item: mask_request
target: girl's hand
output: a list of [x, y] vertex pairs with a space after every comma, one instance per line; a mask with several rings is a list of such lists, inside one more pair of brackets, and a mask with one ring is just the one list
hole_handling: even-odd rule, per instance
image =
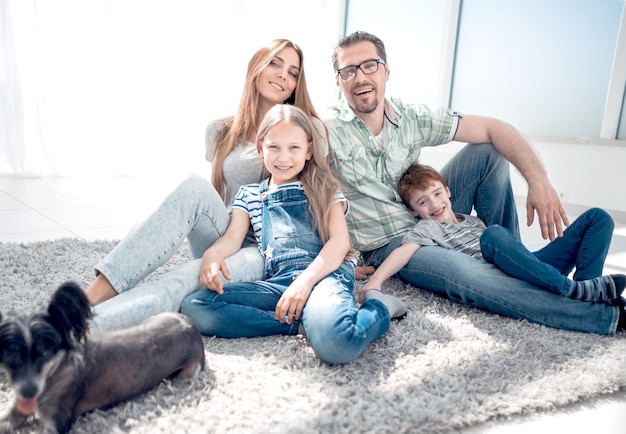
[[285, 291], [279, 300], [276, 306], [275, 315], [276, 320], [282, 323], [287, 322], [290, 326], [294, 320], [299, 320], [304, 307], [313, 288], [299, 283], [297, 278]]
[[220, 271], [223, 275], [225, 279], [232, 280], [227, 266], [223, 258], [213, 252], [209, 249], [204, 254], [201, 262], [199, 279], [202, 285], [220, 294], [223, 294], [223, 283], [220, 277]]

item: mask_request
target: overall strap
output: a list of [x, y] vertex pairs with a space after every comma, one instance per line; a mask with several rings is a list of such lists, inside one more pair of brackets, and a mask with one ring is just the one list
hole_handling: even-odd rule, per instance
[[261, 232], [261, 245], [262, 249], [261, 253], [265, 256], [265, 252], [267, 248], [267, 239], [264, 235], [267, 230], [271, 231], [271, 222], [267, 215], [268, 209], [268, 203], [267, 198], [268, 194], [269, 178], [267, 178], [260, 182], [259, 188], [262, 207]]

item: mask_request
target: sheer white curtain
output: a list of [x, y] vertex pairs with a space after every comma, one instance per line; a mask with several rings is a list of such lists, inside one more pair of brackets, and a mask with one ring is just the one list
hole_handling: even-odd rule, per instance
[[0, 108], [0, 175], [38, 176], [42, 175], [117, 174], [195, 170], [204, 160], [204, 128], [209, 120], [232, 113], [238, 103], [248, 60], [256, 49], [270, 39], [287, 37], [302, 46], [305, 54], [305, 65], [310, 91], [319, 110], [333, 102], [336, 96], [331, 60], [332, 48], [339, 35], [344, 3], [338, 0], [320, 0], [294, 3], [288, 0], [241, 0], [237, 2], [193, 0], [0, 0]]

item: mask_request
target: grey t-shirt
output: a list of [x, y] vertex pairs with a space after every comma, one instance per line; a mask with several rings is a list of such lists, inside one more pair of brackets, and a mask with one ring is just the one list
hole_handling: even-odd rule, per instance
[[[225, 186], [225, 204], [230, 211], [235, 196], [239, 190], [240, 186], [259, 182], [261, 176], [263, 165], [263, 161], [260, 157], [257, 150], [256, 144], [251, 142], [246, 142], [245, 146], [239, 141], [234, 149], [228, 154], [224, 161], [223, 170]], [[222, 127], [224, 119], [218, 119], [213, 121], [207, 126], [205, 136], [206, 154], [206, 158], [209, 162], [213, 161], [215, 146], [215, 139], [217, 134]], [[322, 122], [315, 118], [313, 122], [320, 132], [323, 138], [320, 142], [322, 155], [328, 156], [328, 143], [326, 139], [325, 128]]]
[[[240, 186], [259, 182], [261, 175], [263, 164], [263, 160], [260, 158], [255, 144], [251, 142], [247, 142], [244, 146], [239, 142], [230, 153], [225, 157], [223, 168], [225, 187], [225, 203], [229, 211]], [[213, 162], [215, 147], [215, 139], [217, 134], [222, 127], [223, 123], [223, 119], [219, 119], [211, 122], [207, 127], [205, 136], [206, 152], [206, 158], [209, 162]]]
[[420, 219], [404, 237], [401, 243], [414, 243], [423, 246], [439, 246], [465, 253], [478, 259], [482, 259], [480, 247], [480, 238], [486, 227], [484, 223], [477, 217], [465, 214], [455, 213], [459, 224], [441, 223], [435, 220], [427, 219]]

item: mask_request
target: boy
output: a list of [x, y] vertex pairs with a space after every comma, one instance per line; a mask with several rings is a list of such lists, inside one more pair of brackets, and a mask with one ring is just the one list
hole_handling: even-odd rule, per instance
[[[379, 289], [384, 281], [392, 276], [407, 264], [415, 252], [423, 246], [438, 246], [459, 251], [493, 264], [512, 277], [529, 282], [541, 288], [559, 295], [583, 301], [610, 304], [620, 304], [622, 292], [626, 286], [626, 276], [622, 274], [601, 275], [612, 235], [614, 224], [610, 216], [602, 210], [596, 208], [586, 211], [564, 231], [563, 235], [536, 252], [531, 252], [506, 229], [499, 225], [486, 226], [479, 218], [470, 215], [454, 213], [451, 206], [450, 190], [442, 176], [431, 167], [413, 163], [401, 177], [398, 186], [398, 192], [408, 210], [419, 219], [412, 229], [405, 235], [400, 246], [389, 255], [363, 287], [361, 293], [371, 289]], [[566, 277], [575, 268], [573, 279]]]

